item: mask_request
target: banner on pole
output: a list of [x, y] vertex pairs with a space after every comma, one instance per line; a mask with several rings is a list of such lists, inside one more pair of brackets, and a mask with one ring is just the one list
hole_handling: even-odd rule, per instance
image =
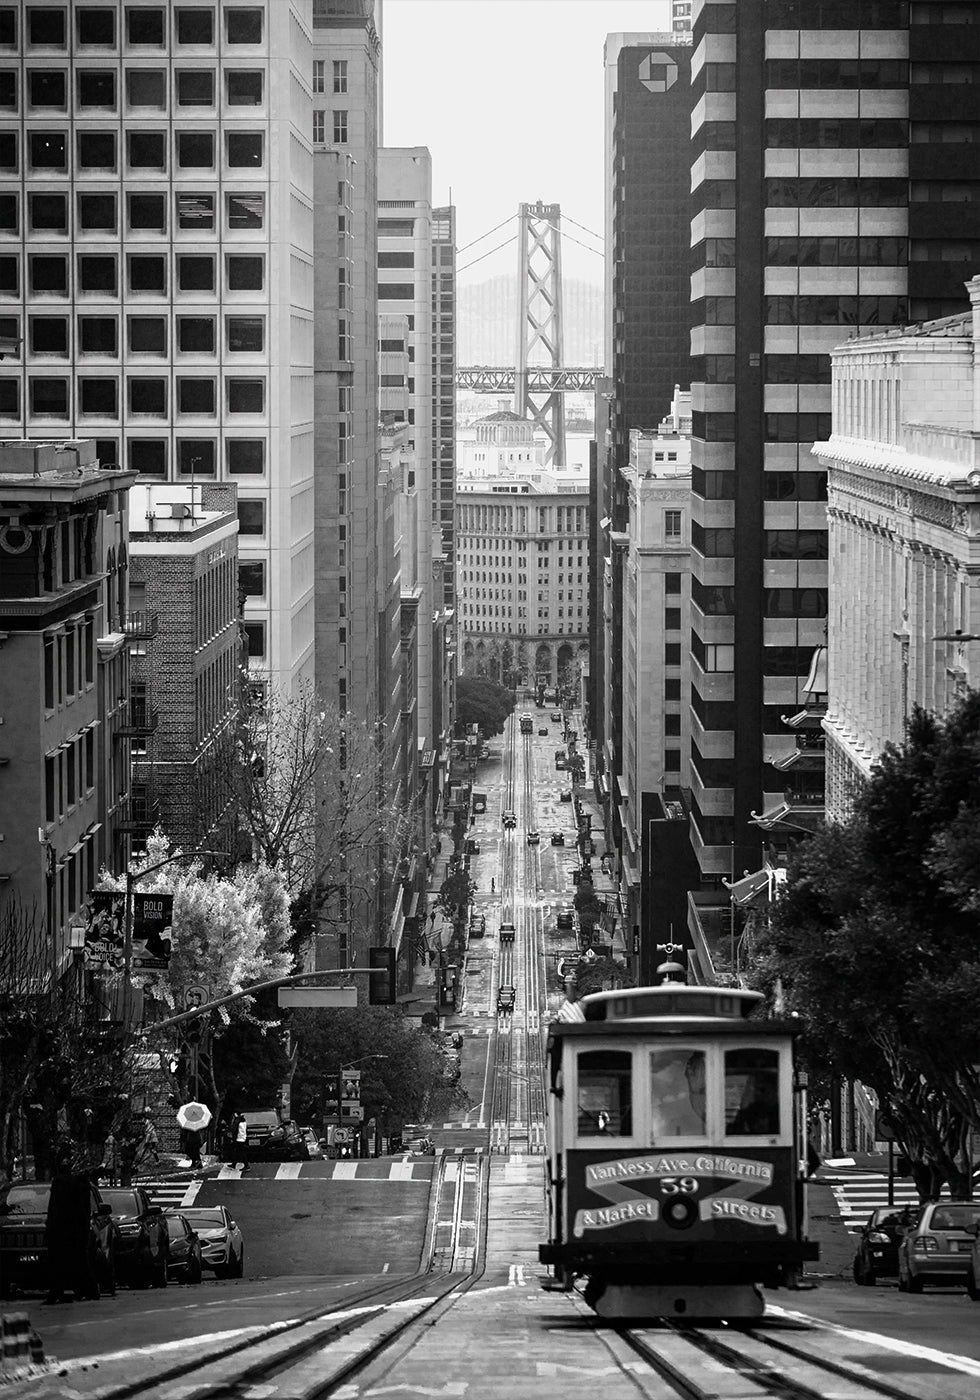
[[90, 895], [85, 934], [85, 963], [91, 966], [123, 968], [125, 956], [125, 893], [118, 891], [93, 891]]
[[132, 963], [133, 969], [169, 969], [172, 944], [173, 895], [157, 893], [134, 893], [133, 957]]

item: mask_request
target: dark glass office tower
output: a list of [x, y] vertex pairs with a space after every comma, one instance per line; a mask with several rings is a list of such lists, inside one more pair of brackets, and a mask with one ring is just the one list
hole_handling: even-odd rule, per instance
[[826, 481], [810, 446], [830, 433], [830, 349], [852, 333], [967, 309], [963, 283], [978, 264], [980, 93], [980, 5], [927, 0], [709, 0], [695, 8], [692, 68], [692, 406], [693, 410], [692, 591], [692, 836], [703, 876], [727, 876], [761, 864], [761, 833], [752, 816], [783, 801], [784, 777], [769, 761], [791, 742], [781, 718], [802, 707], [809, 665], [827, 627]]

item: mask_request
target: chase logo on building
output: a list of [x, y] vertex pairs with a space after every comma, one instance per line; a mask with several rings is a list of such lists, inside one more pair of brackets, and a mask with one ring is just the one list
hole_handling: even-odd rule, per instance
[[666, 92], [675, 84], [678, 74], [678, 67], [674, 60], [666, 53], [652, 52], [641, 60], [638, 71], [638, 77], [641, 85], [651, 92]]

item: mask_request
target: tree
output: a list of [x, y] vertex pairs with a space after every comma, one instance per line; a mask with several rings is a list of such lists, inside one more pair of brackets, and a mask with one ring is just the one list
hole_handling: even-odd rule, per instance
[[375, 909], [379, 893], [417, 841], [417, 819], [390, 774], [383, 728], [364, 725], [322, 700], [312, 686], [302, 686], [294, 693], [271, 692], [260, 699], [251, 694], [238, 721], [238, 761], [227, 766], [226, 801], [234, 812], [244, 853], [260, 864], [280, 870], [302, 934], [310, 936], [327, 924], [342, 928], [345, 936], [352, 909]]
[[474, 723], [478, 725], [485, 739], [502, 733], [507, 719], [514, 708], [514, 696], [508, 688], [483, 678], [462, 676], [458, 678], [456, 684], [456, 721], [464, 730]]
[[943, 721], [917, 708], [909, 721], [905, 743], [886, 748], [847, 823], [829, 828], [800, 847], [788, 871], [786, 891], [773, 908], [770, 928], [761, 935], [758, 982], [788, 1010], [799, 1014], [805, 1033], [805, 1053], [819, 1082], [837, 1076], [860, 1079], [874, 1089], [898, 1129], [899, 1142], [913, 1163], [915, 1179], [924, 1197], [935, 1195], [946, 1180], [956, 1195], [969, 1187], [968, 1128], [980, 1129], [980, 1071], [977, 1066], [980, 1020], [980, 930], [975, 832], [980, 821], [980, 692], [971, 692]]

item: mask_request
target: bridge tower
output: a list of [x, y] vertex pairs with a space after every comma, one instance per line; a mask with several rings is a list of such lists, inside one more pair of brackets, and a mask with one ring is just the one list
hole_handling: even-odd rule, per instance
[[518, 216], [519, 286], [518, 337], [513, 409], [519, 416], [529, 418], [546, 433], [549, 442], [544, 465], [564, 465], [566, 458], [564, 394], [554, 388], [544, 395], [533, 393], [529, 386], [529, 368], [544, 365], [558, 372], [563, 366], [563, 328], [560, 217], [560, 205], [520, 203]]

